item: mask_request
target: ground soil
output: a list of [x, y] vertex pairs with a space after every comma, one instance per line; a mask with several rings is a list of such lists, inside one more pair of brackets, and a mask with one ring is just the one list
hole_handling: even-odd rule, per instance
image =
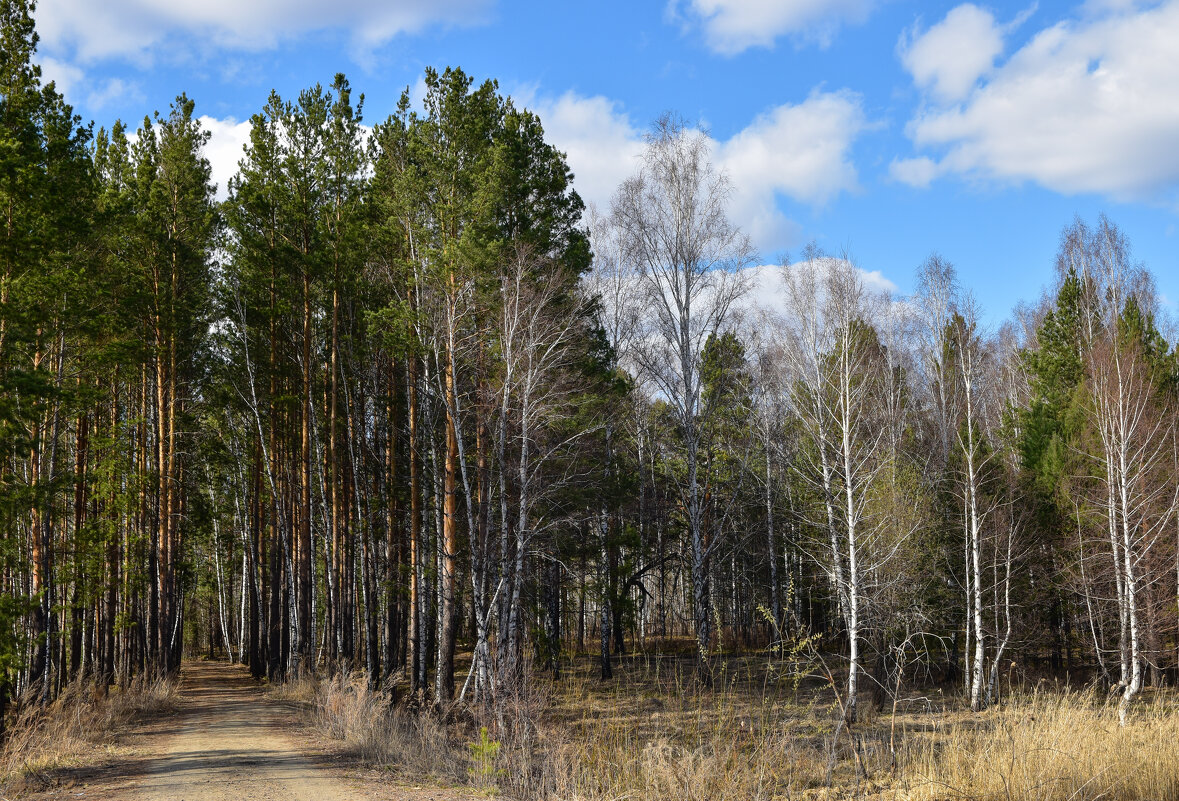
[[364, 766], [330, 742], [326, 742], [300, 724], [298, 706], [276, 700], [257, 685], [241, 667], [212, 662], [192, 662], [183, 665], [179, 702], [174, 711], [141, 721], [114, 746], [87, 764], [52, 775], [50, 785], [23, 797], [31, 799], [90, 799], [98, 801], [343, 801], [456, 801], [473, 797], [453, 789], [410, 785], [383, 771]]

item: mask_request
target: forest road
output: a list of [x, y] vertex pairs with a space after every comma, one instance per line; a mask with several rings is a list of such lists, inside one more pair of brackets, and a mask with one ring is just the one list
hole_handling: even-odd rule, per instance
[[174, 711], [145, 718], [122, 738], [121, 756], [79, 772], [72, 783], [32, 797], [38, 799], [87, 799], [103, 801], [458, 801], [472, 797], [458, 790], [408, 785], [397, 781], [390, 773], [368, 768], [338, 752], [302, 726], [296, 706], [276, 699], [253, 681], [244, 667], [212, 662], [186, 662], [182, 668], [179, 701]]
[[347, 801], [371, 797], [356, 779], [352, 783], [306, 757], [297, 740], [296, 711], [268, 697], [242, 669], [219, 663], [191, 662], [184, 665], [178, 714], [170, 719], [171, 731], [161, 732], [162, 753], [143, 766], [145, 770], [136, 787], [137, 801], [214, 801], [248, 799], [263, 801]]

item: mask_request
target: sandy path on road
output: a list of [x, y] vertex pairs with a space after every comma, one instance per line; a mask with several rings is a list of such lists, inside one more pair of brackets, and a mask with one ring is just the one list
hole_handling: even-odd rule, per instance
[[20, 796], [31, 801], [231, 801], [468, 801], [475, 796], [464, 790], [407, 784], [389, 772], [364, 766], [301, 725], [296, 706], [279, 701], [252, 681], [244, 667], [211, 662], [188, 662], [182, 668], [178, 702], [174, 711], [144, 718], [94, 755], [94, 760], [59, 772], [49, 787]]
[[351, 784], [305, 758], [298, 742], [292, 712], [267, 697], [242, 670], [215, 663], [189, 663], [183, 669], [179, 714], [172, 720], [173, 726], [163, 739], [166, 751], [145, 765], [146, 772], [136, 787], [138, 801], [215, 801], [245, 799], [264, 801], [346, 801], [371, 797], [362, 786]]

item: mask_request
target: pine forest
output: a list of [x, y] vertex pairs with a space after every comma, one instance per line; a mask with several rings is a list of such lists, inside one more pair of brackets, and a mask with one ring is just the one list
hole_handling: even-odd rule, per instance
[[[0, 1], [0, 710], [10, 743], [59, 707], [148, 692], [211, 663], [237, 665], [244, 684], [298, 700], [319, 725], [378, 765], [415, 753], [455, 781], [522, 798], [1176, 798], [1179, 658], [1179, 360], [1175, 320], [1113, 217], [1062, 219], [1056, 260], [1039, 265], [1044, 291], [1009, 312], [983, 308], [944, 252], [913, 265], [915, 293], [884, 291], [853, 252], [806, 245], [787, 258], [758, 252], [729, 211], [734, 187], [696, 123], [668, 112], [646, 129], [641, 158], [605, 208], [583, 203], [564, 153], [547, 139], [542, 119], [499, 87], [454, 68], [431, 70], [386, 119], [369, 118], [362, 94], [343, 75], [258, 107], [229, 185], [214, 185], [198, 99], [181, 93], [169, 107], [105, 127], [83, 121], [41, 71], [30, 2]], [[1038, 741], [1070, 732], [1097, 737], [1088, 755], [1032, 758]], [[1037, 791], [1000, 791], [985, 764], [1007, 758]], [[351, 703], [355, 721], [331, 717]]]

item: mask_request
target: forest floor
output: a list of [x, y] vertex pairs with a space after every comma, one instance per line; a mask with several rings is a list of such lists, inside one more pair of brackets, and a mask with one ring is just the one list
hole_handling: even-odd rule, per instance
[[1018, 677], [1013, 687], [1004, 679], [1002, 703], [973, 714], [959, 687], [898, 686], [895, 708], [884, 689], [866, 685], [854, 727], [839, 726], [840, 707], [831, 683], [842, 689], [844, 676], [827, 672], [826, 662], [837, 666], [837, 654], [769, 660], [763, 653], [715, 658], [713, 687], [705, 689], [694, 679], [695, 655], [682, 651], [659, 658], [640, 654], [617, 660], [613, 681], [599, 681], [597, 661], [586, 657], [571, 664], [550, 692], [539, 726], [548, 745], [548, 782], [554, 798], [705, 801], [870, 799], [880, 801], [1167, 801], [1179, 798], [1179, 694], [1172, 688], [1147, 688], [1135, 702], [1128, 725], [1118, 726], [1117, 698], [1092, 687], [1074, 687], [1033, 676]]
[[94, 799], [98, 801], [223, 801], [246, 799], [264, 801], [457, 801], [474, 796], [454, 789], [400, 784], [386, 772], [366, 767], [330, 741], [303, 725], [297, 705], [281, 701], [253, 682], [243, 667], [213, 662], [188, 662], [183, 666], [178, 701], [173, 710], [144, 717], [110, 744], [74, 764], [38, 773], [15, 798], [42, 800], [54, 799]]
[[97, 696], [78, 683], [22, 738], [11, 735], [5, 746], [0, 800], [95, 799], [99, 801], [347, 801], [457, 801], [494, 796], [506, 799], [600, 801], [706, 801], [871, 799], [875, 801], [1131, 801], [1179, 799], [1179, 695], [1174, 688], [1151, 689], [1135, 702], [1128, 725], [1119, 727], [1116, 700], [1095, 688], [1075, 688], [1028, 677], [1004, 688], [1003, 704], [972, 714], [956, 688], [901, 687], [896, 707], [864, 698], [855, 727], [841, 727], [838, 703], [822, 663], [744, 654], [715, 659], [713, 687], [698, 684], [693, 654], [679, 648], [660, 656], [637, 654], [616, 660], [614, 680], [601, 682], [596, 661], [584, 654], [564, 664], [559, 682], [537, 670], [514, 696], [501, 696], [496, 714], [481, 717], [470, 709], [444, 718], [392, 702], [392, 690], [371, 690], [361, 674], [312, 677], [271, 688], [253, 682], [244, 668], [213, 662], [186, 662], [179, 678]]

